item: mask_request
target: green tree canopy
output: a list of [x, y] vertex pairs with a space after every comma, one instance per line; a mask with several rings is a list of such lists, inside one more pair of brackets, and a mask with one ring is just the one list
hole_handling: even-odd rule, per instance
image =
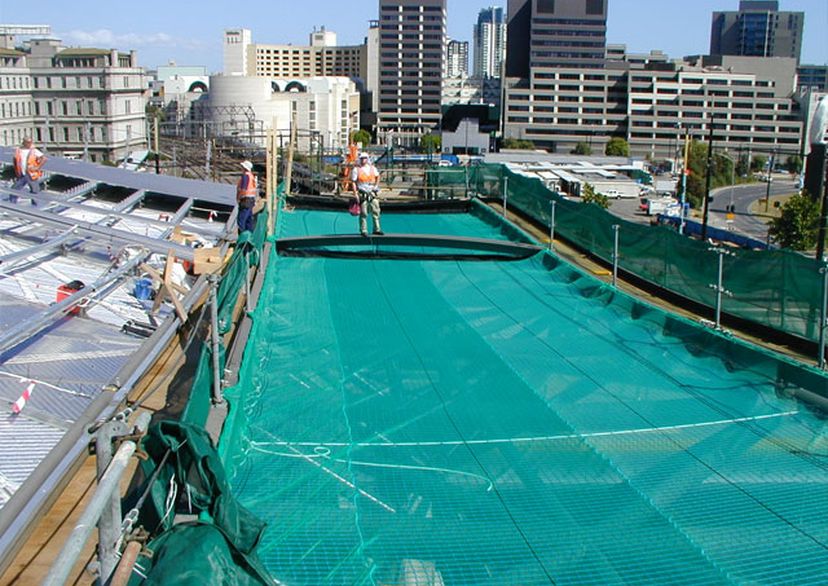
[[760, 155], [755, 155], [752, 159], [750, 168], [753, 172], [765, 170], [764, 169], [768, 161], [767, 157]]
[[[688, 153], [688, 167], [690, 172], [687, 178], [687, 200], [696, 208], [701, 208], [706, 189], [707, 175], [707, 164], [708, 144], [698, 141], [692, 141]], [[714, 149], [714, 155], [712, 159], [712, 165], [711, 190], [720, 187], [730, 185], [735, 176], [734, 163], [728, 157], [717, 154]]]
[[789, 155], [786, 159], [786, 168], [790, 174], [794, 175], [801, 172], [803, 163], [801, 158], [797, 155]]
[[736, 165], [736, 173], [739, 177], [743, 177], [747, 176], [750, 170], [749, 161], [746, 156], [740, 156], [738, 161]]
[[166, 112], [162, 107], [154, 105], [147, 103], [145, 110], [147, 117], [151, 120], [154, 118], [158, 118], [160, 123], [166, 120]]
[[585, 183], [582, 190], [581, 197], [583, 203], [596, 205], [604, 209], [609, 208], [609, 201], [606, 195], [596, 192], [593, 186], [589, 183]]
[[428, 153], [440, 152], [441, 146], [441, 137], [437, 135], [431, 134], [424, 134], [420, 139], [420, 146], [422, 150]]
[[612, 137], [607, 143], [605, 149], [605, 155], [610, 156], [616, 156], [629, 157], [629, 146], [626, 140], [620, 137]]
[[354, 143], [361, 143], [363, 147], [365, 147], [371, 144], [372, 140], [371, 134], [367, 130], [361, 129], [354, 131], [351, 135], [351, 141]]
[[508, 138], [504, 138], [501, 143], [502, 148], [511, 149], [518, 149], [531, 150], [535, 148], [534, 144], [531, 140]]
[[572, 149], [571, 154], [581, 155], [588, 156], [592, 154], [592, 149], [590, 145], [585, 142], [581, 141], [574, 145], [576, 146]]
[[804, 191], [791, 197], [782, 207], [781, 216], [771, 219], [769, 233], [781, 247], [799, 250], [808, 250], [813, 248], [817, 242], [819, 219], [819, 205]]

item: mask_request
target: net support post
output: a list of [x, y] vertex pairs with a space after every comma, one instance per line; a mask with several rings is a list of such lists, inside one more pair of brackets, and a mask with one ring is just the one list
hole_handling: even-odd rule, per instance
[[619, 252], [619, 239], [620, 225], [613, 223], [612, 228], [614, 234], [613, 238], [612, 269], [612, 286], [617, 287], [618, 264], [620, 255]]
[[733, 254], [722, 248], [714, 248], [707, 249], [718, 254], [717, 273], [717, 280], [716, 284], [711, 284], [708, 286], [716, 291], [715, 310], [715, 315], [714, 326], [716, 330], [721, 330], [721, 313], [723, 296], [732, 297], [732, 293], [724, 288], [723, 283], [723, 262], [726, 255]]
[[249, 251], [246, 250], [244, 255], [245, 269], [245, 276], [244, 280], [245, 292], [245, 312], [248, 316], [252, 312], [251, 293], [251, 281], [250, 283], [251, 269], [249, 259]]
[[505, 219], [507, 215], [508, 186], [508, 176], [504, 176], [503, 200], [503, 208], [502, 212]]
[[213, 378], [212, 391], [212, 401], [214, 405], [223, 404], [222, 387], [222, 380], [219, 355], [219, 338], [220, 340], [218, 317], [218, 297], [217, 293], [218, 285], [218, 276], [209, 274], [210, 294], [211, 327], [212, 369]]
[[551, 201], [550, 222], [550, 233], [549, 250], [552, 251], [554, 250], [554, 244], [556, 217], [556, 202], [554, 199]]
[[822, 259], [822, 266], [818, 269], [822, 277], [822, 300], [820, 309], [819, 328], [818, 358], [817, 362], [819, 369], [825, 369], [825, 363], [826, 329], [828, 325], [828, 262], [824, 256]]

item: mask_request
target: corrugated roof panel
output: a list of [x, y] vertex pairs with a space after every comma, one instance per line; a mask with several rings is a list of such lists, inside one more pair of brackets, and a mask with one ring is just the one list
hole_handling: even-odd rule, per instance
[[[17, 376], [49, 383], [64, 391], [37, 384], [30, 400], [30, 406], [60, 421], [73, 421], [80, 415], [104, 385], [110, 381], [144, 340], [121, 333], [93, 320], [69, 317], [58, 321], [54, 326], [34, 336], [21, 352], [5, 358], [0, 364], [0, 396], [10, 401], [16, 400], [26, 386], [10, 376]], [[75, 395], [66, 391], [72, 391], [81, 395]]]
[[[200, 200], [234, 206], [235, 202], [235, 188], [232, 184], [213, 183], [150, 173], [137, 173], [118, 168], [99, 165], [56, 157], [50, 157], [43, 167], [47, 172], [67, 175], [78, 178], [119, 186], [150, 190], [158, 193], [187, 198], [197, 195]], [[0, 147], [0, 161], [11, 164], [15, 147]]]
[[19, 415], [3, 414], [0, 418], [0, 508], [5, 504], [17, 488], [21, 485], [53, 447], [58, 443], [65, 433], [64, 429], [30, 419], [24, 414]]

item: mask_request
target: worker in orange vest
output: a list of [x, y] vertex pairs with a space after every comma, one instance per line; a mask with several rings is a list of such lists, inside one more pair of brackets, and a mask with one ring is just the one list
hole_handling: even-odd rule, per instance
[[360, 153], [358, 161], [358, 165], [353, 168], [351, 175], [354, 197], [360, 204], [359, 223], [361, 236], [367, 236], [367, 217], [369, 208], [372, 216], [373, 233], [377, 235], [383, 235], [380, 224], [380, 217], [381, 211], [378, 193], [379, 173], [375, 166], [371, 163], [369, 155], [365, 153]]
[[[43, 175], [42, 166], [46, 159], [45, 155], [39, 150], [33, 146], [33, 141], [31, 137], [25, 137], [22, 143], [22, 147], [16, 149], [14, 155], [14, 168], [16, 179], [12, 187], [15, 189], [22, 189], [27, 186], [31, 193], [39, 193], [41, 189], [40, 181]], [[15, 195], [11, 195], [10, 200], [16, 203], [19, 198]], [[33, 199], [31, 204], [36, 205]]]
[[257, 180], [253, 172], [253, 166], [251, 162], [247, 160], [241, 163], [244, 171], [237, 184], [237, 198], [238, 208], [237, 222], [239, 235], [244, 231], [252, 231], [255, 225], [253, 211], [258, 193]]

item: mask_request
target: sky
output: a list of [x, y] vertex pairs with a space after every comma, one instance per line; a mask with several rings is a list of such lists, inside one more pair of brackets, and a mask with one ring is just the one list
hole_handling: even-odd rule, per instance
[[[212, 73], [222, 69], [222, 36], [224, 29], [242, 27], [251, 29], [254, 43], [308, 45], [308, 35], [314, 27], [323, 26], [337, 33], [339, 45], [360, 44], [366, 35], [369, 21], [377, 18], [378, 0], [249, 0], [241, 2], [206, 0], [199, 2], [180, 0], [144, 0], [140, 2], [120, 3], [85, 0], [38, 0], [34, 5], [38, 16], [21, 18], [20, 2], [0, 0], [0, 24], [50, 24], [54, 34], [68, 46], [82, 46], [137, 51], [140, 66], [151, 68], [173, 61], [179, 65], [203, 65]], [[607, 43], [626, 43], [628, 51], [638, 53], [661, 50], [672, 58], [708, 52], [712, 11], [738, 10], [738, 0], [609, 0]], [[805, 64], [828, 64], [828, 0], [779, 0], [780, 11], [805, 11], [805, 27], [801, 62]], [[506, 7], [506, 0], [448, 0], [448, 36], [453, 39], [471, 41], [472, 29], [480, 9], [492, 5]]]

